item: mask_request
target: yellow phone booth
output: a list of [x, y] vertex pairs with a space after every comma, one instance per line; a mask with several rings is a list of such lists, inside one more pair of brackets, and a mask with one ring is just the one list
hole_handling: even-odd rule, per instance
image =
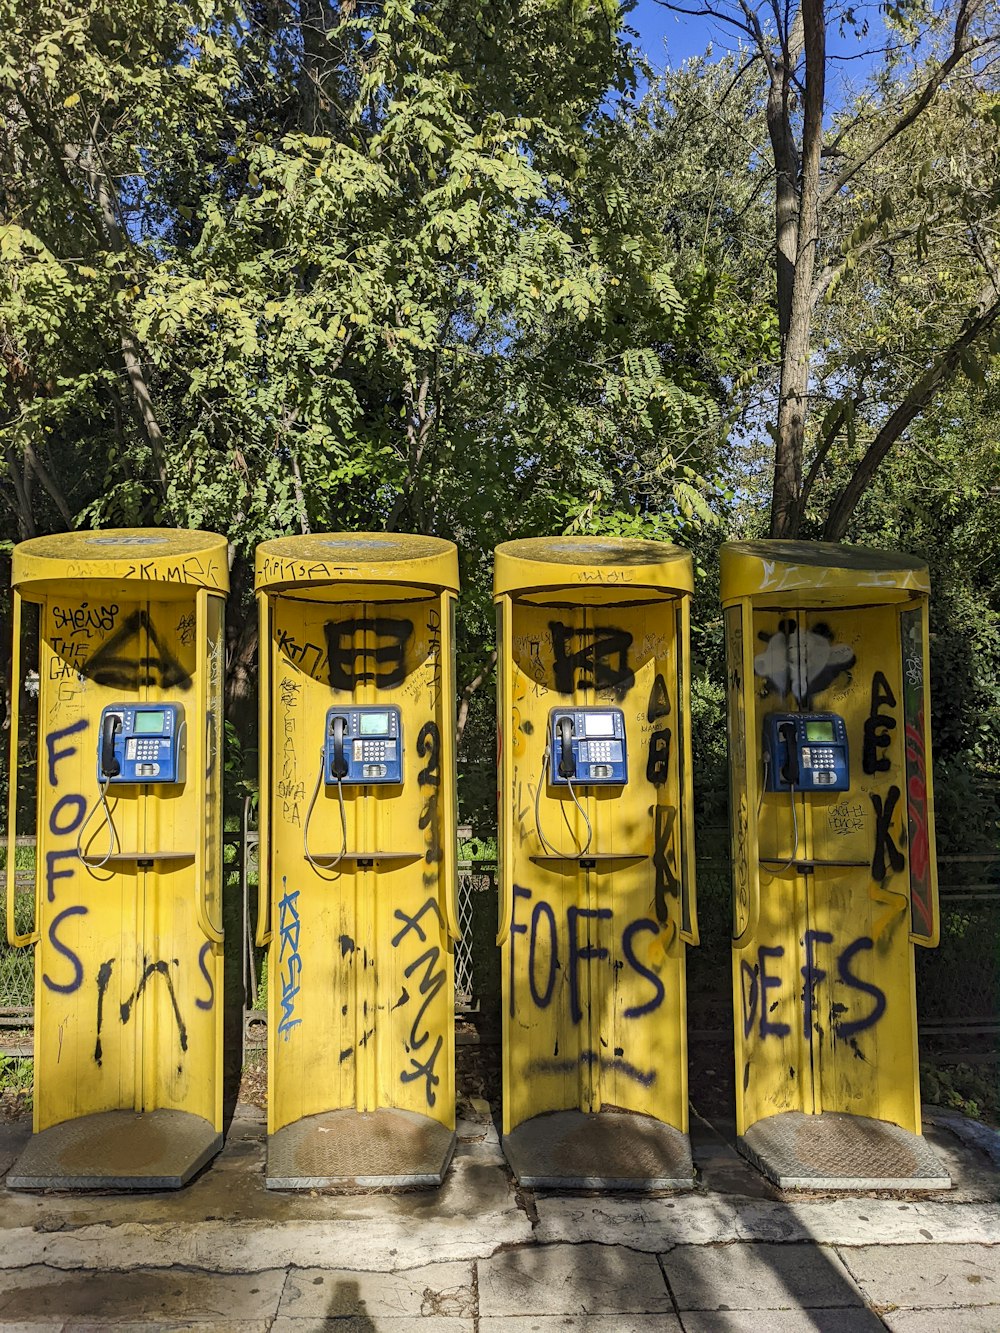
[[921, 1136], [913, 945], [935, 947], [939, 933], [929, 721], [928, 628], [929, 579], [925, 562], [898, 553], [830, 543], [770, 541], [726, 544], [721, 548], [721, 588], [726, 635], [734, 908], [733, 971], [738, 1135], [741, 1149], [771, 1180], [786, 1188], [947, 1188], [951, 1181]]
[[694, 1178], [687, 1128], [686, 945], [696, 943], [688, 656], [692, 563], [687, 551], [652, 541], [596, 537], [526, 539], [501, 544], [494, 553], [499, 659], [498, 717], [503, 1007], [503, 1143], [509, 1162], [524, 1186], [635, 1189], [690, 1187]]
[[455, 702], [453, 680], [454, 608], [458, 585], [457, 550], [452, 542], [424, 536], [360, 533], [290, 537], [265, 542], [256, 551], [256, 585], [260, 610], [261, 724], [260, 896], [256, 942], [268, 950], [268, 1142], [266, 1184], [272, 1188], [440, 1184], [453, 1152], [455, 1126], [453, 941], [458, 938], [456, 839]]
[[[222, 1145], [223, 960], [221, 854], [224, 607], [228, 584], [227, 542], [215, 533], [131, 528], [41, 537], [16, 545], [13, 555], [13, 647], [7, 922], [10, 944], [35, 949], [34, 1135], [7, 1177], [11, 1188], [172, 1188], [182, 1186]], [[34, 927], [24, 936], [15, 932], [14, 907], [22, 602], [38, 604], [38, 725]]]

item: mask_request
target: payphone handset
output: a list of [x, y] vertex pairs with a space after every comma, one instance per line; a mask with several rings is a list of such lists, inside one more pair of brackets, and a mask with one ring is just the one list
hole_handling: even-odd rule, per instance
[[382, 707], [329, 708], [326, 717], [324, 752], [324, 780], [327, 786], [340, 782], [348, 785], [402, 783], [402, 729], [400, 708], [393, 706]]
[[844, 718], [832, 713], [771, 713], [764, 720], [763, 748], [765, 767], [765, 790], [772, 792], [789, 791], [829, 793], [849, 790], [850, 783], [848, 743]]
[[109, 705], [102, 710], [98, 756], [98, 779], [111, 784], [179, 784], [185, 781], [184, 708], [180, 703], [138, 704], [122, 703]]
[[549, 780], [554, 785], [624, 785], [628, 782], [627, 755], [624, 715], [621, 709], [575, 708], [552, 708], [549, 715]]

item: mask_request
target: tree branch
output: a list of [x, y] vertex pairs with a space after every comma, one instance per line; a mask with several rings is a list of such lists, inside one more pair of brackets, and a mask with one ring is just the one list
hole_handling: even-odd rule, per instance
[[931, 102], [951, 72], [977, 46], [968, 33], [971, 25], [985, 0], [960, 0], [959, 11], [956, 18], [952, 50], [912, 104], [865, 152], [842, 170], [824, 191], [820, 201], [821, 206], [830, 202], [857, 173], [865, 165], [915, 121]]
[[987, 332], [1000, 317], [1000, 292], [991, 281], [980, 292], [973, 310], [962, 330], [926, 371], [880, 429], [856, 468], [849, 482], [833, 503], [824, 531], [824, 539], [834, 541], [842, 539], [859, 500], [890, 449], [943, 385], [953, 378], [961, 364], [963, 356], [983, 334]]

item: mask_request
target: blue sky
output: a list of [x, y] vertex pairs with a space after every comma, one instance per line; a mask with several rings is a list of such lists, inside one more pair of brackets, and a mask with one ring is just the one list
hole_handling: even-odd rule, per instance
[[[711, 19], [674, 13], [652, 0], [640, 0], [626, 19], [627, 25], [639, 33], [638, 45], [658, 69], [678, 65], [691, 56], [701, 54], [711, 42], [718, 56], [736, 47], [737, 31], [728, 25]], [[845, 93], [847, 82], [859, 83], [872, 63], [871, 56], [863, 58], [879, 46], [878, 35], [884, 33], [876, 4], [863, 0], [854, 7], [858, 14], [867, 17], [871, 25], [871, 34], [861, 38], [852, 31], [841, 33], [835, 17], [831, 17], [828, 27], [828, 81], [831, 91]], [[678, 0], [694, 9], [701, 0]], [[841, 6], [835, 5], [830, 10], [832, 16]], [[725, 0], [721, 0], [719, 8], [726, 8]]]

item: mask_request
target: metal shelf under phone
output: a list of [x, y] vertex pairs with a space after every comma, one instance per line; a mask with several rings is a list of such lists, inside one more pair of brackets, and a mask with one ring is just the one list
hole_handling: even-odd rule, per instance
[[593, 867], [599, 862], [629, 862], [636, 863], [649, 859], [647, 854], [609, 853], [589, 853], [583, 854], [545, 854], [531, 855], [528, 860], [538, 864], [549, 862], [570, 862], [579, 863], [583, 868]]
[[420, 860], [424, 855], [424, 851], [391, 852], [383, 851], [349, 851], [342, 853], [337, 852], [325, 853], [312, 853], [312, 859], [317, 862], [345, 861], [350, 862], [365, 862], [386, 861], [409, 862]]
[[[196, 853], [192, 851], [135, 851], [114, 853], [106, 858], [101, 859], [101, 866], [117, 863], [130, 862], [179, 861], [194, 860]], [[82, 857], [85, 863], [95, 867], [97, 862], [86, 857]]]
[[758, 860], [760, 865], [778, 865], [787, 868], [795, 867], [809, 870], [817, 867], [850, 868], [870, 868], [871, 860], [821, 860], [805, 858], [795, 858], [791, 861], [786, 858], [773, 857], [775, 858], [759, 857]]

